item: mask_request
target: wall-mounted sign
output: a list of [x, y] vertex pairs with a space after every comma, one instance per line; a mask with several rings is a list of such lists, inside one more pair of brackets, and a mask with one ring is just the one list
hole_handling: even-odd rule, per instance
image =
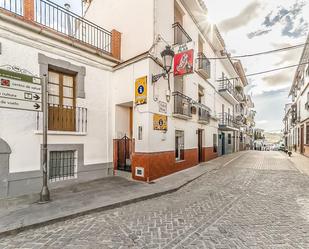
[[42, 91], [41, 78], [31, 76], [7, 70], [0, 69], [0, 108], [4, 108], [24, 110], [33, 111], [42, 111]]
[[168, 126], [167, 125], [167, 117], [166, 115], [154, 114], [153, 117], [153, 124], [154, 130], [167, 130]]
[[165, 102], [159, 101], [158, 104], [159, 108], [159, 112], [162, 113], [166, 114], [167, 112], [167, 103]]
[[193, 73], [193, 64], [194, 50], [192, 49], [190, 50], [184, 51], [179, 53], [175, 55], [174, 60], [174, 74], [175, 76], [189, 74], [189, 73]]
[[136, 79], [135, 84], [135, 101], [136, 105], [146, 104], [147, 102], [147, 76], [146, 76]]

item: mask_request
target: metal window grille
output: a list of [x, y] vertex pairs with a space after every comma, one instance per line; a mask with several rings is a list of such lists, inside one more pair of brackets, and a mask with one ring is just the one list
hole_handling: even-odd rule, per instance
[[55, 181], [68, 179], [73, 178], [76, 176], [76, 168], [77, 164], [76, 155], [76, 151], [72, 150], [67, 150], [69, 151], [51, 151], [50, 153], [49, 168], [49, 178], [51, 181]]

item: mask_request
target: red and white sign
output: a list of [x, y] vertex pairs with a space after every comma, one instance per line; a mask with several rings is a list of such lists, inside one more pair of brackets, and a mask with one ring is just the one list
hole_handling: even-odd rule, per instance
[[190, 50], [189, 50], [176, 54], [174, 58], [174, 75], [177, 76], [193, 73], [193, 64], [194, 50], [192, 49]]

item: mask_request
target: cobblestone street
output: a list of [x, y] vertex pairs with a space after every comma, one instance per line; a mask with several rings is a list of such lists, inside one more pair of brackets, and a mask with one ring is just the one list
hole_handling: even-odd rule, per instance
[[283, 154], [279, 152], [247, 152], [228, 164], [224, 164], [216, 170], [208, 173], [176, 192], [153, 199], [111, 210], [92, 214], [30, 230], [11, 236], [0, 239], [0, 248], [37, 248], [64, 249], [126, 248], [273, 248], [309, 248], [309, 176], [303, 173]]

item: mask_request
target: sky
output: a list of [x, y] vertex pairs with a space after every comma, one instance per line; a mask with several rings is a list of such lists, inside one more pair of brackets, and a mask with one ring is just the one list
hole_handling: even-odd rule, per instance
[[[227, 46], [227, 50], [233, 55], [238, 55], [249, 54], [291, 46], [305, 43], [307, 35], [309, 31], [309, 0], [210, 0], [204, 0], [208, 9], [208, 20], [213, 23], [217, 24]], [[289, 102], [288, 93], [293, 80], [296, 68], [289, 69], [261, 75], [252, 77], [248, 77], [249, 82], [248, 93], [252, 95], [257, 113], [256, 119], [257, 127], [261, 128], [267, 131], [275, 132], [280, 131], [283, 127], [282, 121], [284, 113], [284, 105]], [[298, 64], [300, 59], [303, 47], [283, 52], [249, 58], [243, 58], [242, 62], [247, 74], [263, 71], [286, 66]]]
[[[309, 31], [309, 0], [204, 0], [208, 9], [208, 15], [207, 19], [218, 26], [227, 46], [227, 50], [233, 55], [239, 55], [256, 53], [305, 43], [307, 35]], [[284, 127], [282, 122], [284, 111], [284, 105], [289, 102], [288, 95], [289, 89], [292, 83], [296, 68], [289, 69], [275, 72], [252, 77], [248, 77], [249, 83], [248, 94], [252, 95], [257, 113], [256, 119], [257, 127], [269, 131], [278, 132]], [[300, 59], [302, 48], [300, 48], [272, 54], [241, 59], [247, 74], [259, 72], [276, 68], [298, 64]], [[72, 11], [80, 14], [81, 8], [81, 0], [52, 0], [61, 5], [67, 3], [71, 4]]]

